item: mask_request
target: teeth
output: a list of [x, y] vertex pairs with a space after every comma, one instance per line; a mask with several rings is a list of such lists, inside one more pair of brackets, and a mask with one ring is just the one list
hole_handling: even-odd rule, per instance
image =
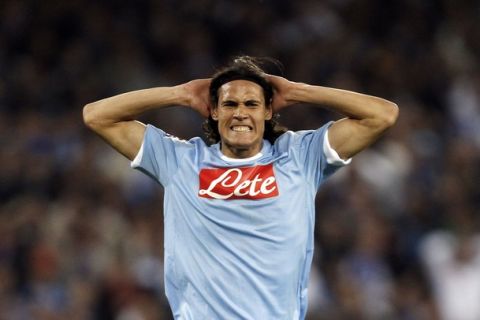
[[240, 132], [246, 132], [251, 130], [250, 127], [246, 126], [233, 126], [232, 129], [233, 131]]

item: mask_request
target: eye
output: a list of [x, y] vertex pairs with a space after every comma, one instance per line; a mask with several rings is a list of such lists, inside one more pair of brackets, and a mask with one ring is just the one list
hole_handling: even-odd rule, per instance
[[228, 101], [224, 101], [222, 104], [223, 107], [233, 107], [237, 106], [237, 103], [235, 101], [227, 100]]
[[249, 100], [245, 102], [245, 105], [248, 107], [257, 107], [261, 104], [258, 101], [254, 100]]

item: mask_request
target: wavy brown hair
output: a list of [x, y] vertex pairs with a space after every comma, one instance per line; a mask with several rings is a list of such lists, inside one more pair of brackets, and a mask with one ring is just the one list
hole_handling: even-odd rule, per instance
[[[274, 92], [273, 87], [266, 77], [265, 72], [261, 67], [264, 63], [273, 61], [271, 60], [263, 59], [246, 56], [240, 56], [233, 59], [230, 64], [217, 72], [213, 75], [209, 90], [210, 101], [213, 108], [217, 108], [218, 104], [218, 89], [224, 84], [236, 80], [247, 80], [255, 83], [261, 86], [263, 90], [266, 108], [271, 108], [271, 104]], [[265, 120], [265, 125], [264, 138], [273, 144], [278, 137], [288, 130], [278, 122], [279, 114], [275, 113], [270, 120]], [[202, 128], [207, 138], [210, 143], [218, 143], [221, 139], [218, 129], [218, 121], [212, 120], [214, 119], [210, 116], [203, 124]]]

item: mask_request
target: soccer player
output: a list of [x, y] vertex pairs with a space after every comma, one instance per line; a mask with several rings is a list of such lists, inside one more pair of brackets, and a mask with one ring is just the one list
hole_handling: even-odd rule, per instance
[[[144, 172], [164, 186], [165, 266], [166, 294], [175, 318], [182, 319], [304, 319], [307, 307], [307, 286], [314, 246], [315, 195], [323, 181], [340, 167], [350, 162], [350, 158], [378, 139], [396, 120], [399, 110], [394, 103], [375, 97], [343, 90], [293, 82], [281, 77], [265, 74], [253, 58], [240, 57], [209, 79], [201, 79], [170, 87], [160, 87], [124, 93], [86, 105], [83, 112], [85, 124], [102, 137], [118, 151], [132, 161], [131, 166]], [[208, 146], [198, 136], [187, 141], [178, 139], [151, 125], [146, 125], [134, 119], [144, 111], [173, 105], [190, 107], [209, 119], [207, 126], [209, 138], [218, 142]], [[279, 129], [273, 117], [275, 112], [300, 102], [326, 107], [343, 115], [343, 119], [325, 124], [318, 129], [295, 132]]]

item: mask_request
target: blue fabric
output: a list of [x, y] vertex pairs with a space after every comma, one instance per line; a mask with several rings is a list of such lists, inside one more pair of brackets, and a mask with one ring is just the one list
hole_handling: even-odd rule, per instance
[[[323, 181], [339, 167], [328, 164], [322, 150], [324, 135], [330, 123], [317, 130], [293, 132], [289, 131], [278, 138], [274, 145], [264, 140], [260, 158], [238, 163], [224, 159], [218, 145], [207, 146], [199, 137], [188, 141], [180, 140], [152, 126], [147, 126], [141, 153], [137, 157], [132, 166], [146, 173], [162, 184], [165, 190], [164, 210], [165, 228], [165, 275], [166, 293], [175, 319], [304, 319], [307, 306], [307, 286], [313, 251], [313, 237], [315, 213], [314, 202], [317, 190]], [[278, 191], [278, 195], [260, 199], [230, 199], [224, 200], [201, 197], [199, 175], [201, 170], [220, 168], [247, 168], [272, 165], [276, 184], [265, 187]], [[246, 186], [242, 192], [250, 190]]]

